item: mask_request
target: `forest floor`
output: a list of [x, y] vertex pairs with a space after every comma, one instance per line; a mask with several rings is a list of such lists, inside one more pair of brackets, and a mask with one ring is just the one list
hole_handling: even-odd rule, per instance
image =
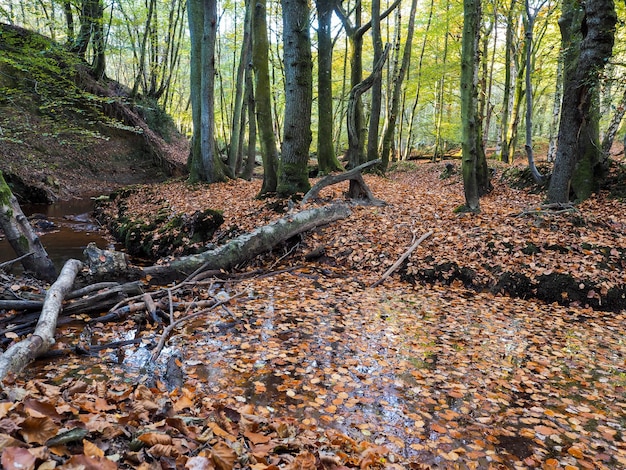
[[[365, 176], [375, 195], [388, 203], [384, 207], [355, 206], [349, 218], [305, 234], [233, 271], [204, 282], [170, 287], [173, 302], [230, 299], [223, 308], [208, 309], [187, 322], [182, 319], [201, 309], [192, 307], [172, 313], [182, 321], [153, 367], [149, 355], [161, 336], [163, 325], [145, 324], [144, 314], [109, 323], [93, 322], [85, 329], [86, 314], [59, 330], [57, 348], [67, 352], [62, 358], [39, 362], [6, 386], [0, 407], [0, 440], [3, 444], [2, 462], [55, 462], [88, 468], [248, 468], [252, 469], [433, 468], [584, 468], [605, 469], [626, 468], [626, 337], [625, 333], [626, 203], [604, 192], [575, 207], [542, 207], [543, 194], [511, 187], [502, 167], [496, 170], [494, 191], [481, 200], [480, 214], [454, 213], [464, 200], [459, 173], [442, 178], [443, 164], [406, 163], [385, 177]], [[143, 187], [127, 193], [123, 204], [139, 219], [164, 210], [188, 215], [206, 207], [223, 211], [224, 222], [209, 242], [220, 243], [297, 210], [279, 201], [255, 199], [261, 182], [234, 181], [208, 186], [190, 186], [181, 181]], [[398, 270], [379, 287], [371, 287], [421, 234], [434, 231]], [[140, 344], [113, 348], [88, 356], [71, 355], [68, 348], [88, 349], [108, 342], [139, 338]], [[345, 187], [338, 185], [322, 190], [320, 204], [342, 201]], [[171, 251], [178, 255], [190, 249], [191, 240], [185, 240]], [[65, 441], [55, 440], [66, 431], [74, 431]], [[167, 289], [153, 295], [167, 298]]]

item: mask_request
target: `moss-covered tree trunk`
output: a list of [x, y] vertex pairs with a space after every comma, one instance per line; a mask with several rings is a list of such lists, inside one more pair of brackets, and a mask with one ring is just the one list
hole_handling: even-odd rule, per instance
[[333, 0], [317, 0], [316, 5], [318, 17], [318, 28], [317, 33], [318, 45], [318, 126], [317, 152], [319, 172], [324, 175], [336, 171], [342, 171], [343, 168], [337, 157], [333, 140], [333, 116], [332, 93], [332, 47], [331, 24], [334, 2]]
[[585, 199], [594, 191], [603, 175], [598, 134], [597, 88], [599, 83], [599, 74], [612, 54], [617, 17], [613, 0], [591, 0], [584, 2], [577, 0], [568, 0], [563, 3], [560, 25], [562, 36], [563, 48], [566, 52], [564, 59], [564, 84], [556, 159], [548, 192], [548, 201], [553, 202], [568, 202], [572, 192], [577, 199]]
[[480, 28], [481, 8], [480, 0], [464, 0], [464, 24], [462, 42], [461, 73], [461, 112], [463, 140], [462, 145], [462, 168], [466, 206], [469, 211], [479, 211], [479, 197], [490, 190], [489, 172], [482, 142], [482, 136], [480, 118], [478, 114], [478, 67], [479, 63], [478, 48]]
[[28, 220], [22, 211], [15, 197], [0, 171], [0, 226], [4, 232], [7, 239], [18, 257], [23, 257], [21, 262], [25, 270], [32, 272], [35, 277], [48, 281], [53, 281], [56, 277], [56, 270], [39, 238], [32, 228]]
[[216, 0], [188, 0], [188, 13], [191, 48], [190, 73], [190, 90], [192, 110], [193, 132], [191, 149], [188, 163], [190, 174], [190, 181], [195, 182], [199, 181], [212, 182], [223, 181], [227, 178], [226, 168], [216, 151], [214, 139], [214, 107], [215, 43], [217, 23], [217, 13]]
[[387, 123], [384, 131], [383, 138], [381, 156], [382, 163], [381, 166], [385, 172], [390, 161], [392, 146], [395, 134], [396, 123], [400, 108], [401, 95], [403, 84], [410, 62], [417, 4], [417, 0], [412, 0], [408, 26], [406, 36], [403, 55], [400, 68], [394, 71], [394, 81], [391, 102], [391, 107], [388, 113]]
[[269, 45], [267, 27], [266, 0], [257, 0], [255, 4], [252, 29], [253, 41], [252, 57], [255, 81], [255, 103], [263, 168], [263, 182], [259, 197], [270, 193], [276, 192], [278, 177], [278, 151], [273, 126], [271, 96], [269, 68]]
[[282, 0], [283, 20], [284, 65], [285, 69], [285, 110], [283, 130], [284, 134], [282, 147], [281, 160], [279, 167], [277, 193], [284, 197], [300, 193], [306, 193], [310, 188], [307, 165], [309, 157], [309, 150], [312, 138], [311, 127], [312, 87], [312, 60], [309, 27], [309, 8], [307, 0]]

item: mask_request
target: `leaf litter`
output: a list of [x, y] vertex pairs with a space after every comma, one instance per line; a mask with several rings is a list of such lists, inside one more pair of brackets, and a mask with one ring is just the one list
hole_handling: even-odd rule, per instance
[[[356, 207], [350, 220], [303, 235], [296, 245], [252, 261], [242, 272], [264, 268], [271, 275], [221, 280], [189, 287], [174, 294], [189, 302], [225, 291], [231, 298], [229, 304], [185, 323], [171, 338], [155, 369], [144, 359], [159, 340], [161, 328], [130, 317], [119, 323], [94, 323], [93, 342], [137, 336], [143, 344], [102, 351], [97, 357], [73, 357], [39, 364], [5, 386], [4, 399], [0, 405], [0, 444], [4, 468], [131, 468], [304, 469], [379, 468], [626, 468], [626, 345], [623, 330], [625, 311], [604, 311], [568, 294], [551, 303], [494, 294], [482, 288], [503, 272], [524, 273], [530, 280], [550, 270], [571, 274], [577, 284], [593, 282], [608, 291], [623, 286], [624, 204], [600, 196], [569, 211], [556, 213], [541, 209], [541, 197], [497, 183], [495, 192], [484, 199], [480, 215], [454, 214], [452, 209], [462, 203], [461, 181], [439, 181], [440, 166], [425, 165], [385, 178], [366, 176], [369, 186], [389, 204], [384, 207]], [[275, 217], [264, 202], [253, 199], [258, 183], [237, 182], [205, 188], [172, 183], [158, 194], [192, 209], [208, 206], [225, 211], [222, 233], [253, 228]], [[374, 289], [369, 288], [410, 244], [413, 233], [436, 232], [412, 254], [402, 271]], [[452, 262], [474, 274], [469, 280], [454, 275], [434, 282], [419, 271]], [[182, 387], [171, 389], [163, 378], [168, 354], [185, 377]], [[78, 322], [58, 332], [59, 348], [78, 341], [82, 328]], [[328, 187], [321, 193], [324, 199], [340, 198], [342, 188]], [[304, 255], [322, 245], [324, 255], [311, 262]], [[524, 251], [530, 240], [540, 249]], [[552, 244], [564, 247], [566, 251], [545, 249]]]

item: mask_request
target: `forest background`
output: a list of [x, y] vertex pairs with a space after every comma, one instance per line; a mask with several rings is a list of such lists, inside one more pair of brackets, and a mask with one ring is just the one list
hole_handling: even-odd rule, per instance
[[[348, 166], [383, 156], [383, 170], [389, 162], [425, 153], [435, 161], [446, 155], [459, 155], [464, 136], [461, 116], [470, 121], [462, 107], [462, 75], [464, 20], [472, 9], [480, 12], [474, 39], [476, 46], [469, 54], [474, 76], [470, 76], [478, 127], [472, 131], [491, 156], [508, 163], [527, 145], [538, 148], [549, 162], [556, 160], [561, 102], [573, 74], [571, 52], [576, 56], [588, 24], [576, 2], [532, 1], [440, 2], [341, 3], [320, 1], [309, 7], [304, 3], [296, 4], [291, 20], [279, 2], [216, 2], [214, 65], [200, 63], [207, 51], [198, 49], [194, 63], [193, 27], [202, 29], [203, 7], [188, 13], [186, 1], [104, 2], [97, 0], [85, 0], [81, 2], [3, 1], [0, 6], [2, 20], [42, 32], [83, 55], [97, 77], [108, 77], [126, 85], [125, 97], [144, 106], [159, 105], [168, 112], [182, 132], [192, 135], [193, 65], [215, 67], [210, 75], [212, 82], [211, 136], [197, 136], [196, 143], [209, 138], [216, 143], [198, 151], [226, 161], [229, 170], [191, 165], [192, 179], [218, 180], [235, 173], [249, 178], [259, 148], [264, 160], [265, 178], [273, 179], [278, 166], [277, 149], [281, 149], [282, 174], [292, 159], [308, 162], [309, 150], [317, 157], [321, 175], [341, 168], [337, 155], [349, 153], [351, 146], [357, 149]], [[599, 74], [590, 115], [598, 128], [592, 143], [607, 155], [621, 123], [625, 105], [623, 55], [624, 5], [610, 2], [599, 9], [617, 9], [616, 44], [601, 71], [595, 66], [590, 76]], [[288, 35], [292, 19], [297, 24], [307, 21], [312, 46], [303, 45], [305, 67], [290, 79], [292, 48]], [[370, 93], [353, 93], [354, 107], [350, 117], [350, 92], [375, 66], [383, 54], [384, 43], [392, 48]], [[285, 178], [284, 194], [307, 190], [301, 174]], [[296, 123], [302, 142], [293, 143], [288, 130]], [[309, 96], [288, 96], [295, 88], [310, 89]], [[275, 191], [277, 182], [265, 181], [262, 191]], [[587, 188], [574, 195], [584, 199], [591, 191]], [[285, 86], [288, 80], [296, 80], [298, 87]], [[350, 142], [350, 128], [358, 142]], [[207, 88], [197, 91], [207, 97]]]
[[[140, 358], [165, 332], [139, 315], [111, 324], [99, 316], [77, 315], [95, 330], [67, 327], [61, 334], [72, 348], [57, 343], [56, 353], [65, 356], [81, 349], [105, 353], [42, 365], [16, 380], [3, 405], [3, 466], [23, 461], [117, 467], [276, 468], [417, 468], [558, 467], [616, 468], [626, 465], [624, 404], [623, 273], [625, 259], [623, 202], [608, 199], [605, 191], [579, 205], [542, 205], [543, 196], [509, 187], [504, 179], [492, 179], [496, 190], [482, 198], [483, 213], [453, 214], [462, 190], [459, 175], [441, 165], [404, 165], [388, 178], [368, 174], [366, 180], [389, 205], [351, 208], [357, 214], [339, 227], [317, 230], [280, 250], [283, 256], [255, 258], [240, 277], [172, 288], [150, 293], [171, 310], [170, 325], [186, 329], [170, 339], [167, 357]], [[264, 161], [263, 182], [236, 180], [223, 185], [188, 185], [180, 181], [127, 191], [123, 205], [138, 213], [216, 208], [227, 216], [215, 239], [226, 240], [277, 217], [274, 209], [293, 211], [293, 203], [255, 200], [254, 194], [274, 192], [264, 184], [272, 171], [296, 176], [283, 195], [307, 189], [311, 141], [319, 173], [331, 172], [344, 150], [351, 165], [385, 155], [385, 136], [389, 160], [423, 156], [436, 160], [467, 155], [468, 135], [502, 161], [513, 161], [523, 136], [551, 157], [559, 127], [560, 104], [574, 74], [566, 52], [586, 51], [590, 31], [618, 37], [578, 83], [586, 92], [580, 105], [566, 108], [595, 118], [590, 140], [596, 150], [616, 136], [623, 113], [621, 41], [624, 6], [605, 2], [539, 4], [439, 3], [330, 5], [317, 2], [310, 18], [305, 3], [288, 10], [291, 28], [285, 28], [287, 2], [267, 4], [267, 15], [257, 16], [244, 5], [193, 2], [104, 3], [89, 0], [78, 3], [1, 2], [6, 20], [38, 30], [70, 46], [99, 80], [120, 79], [118, 97], [93, 98], [108, 105], [120, 101], [145, 109], [160, 103], [200, 148], [201, 166], [190, 165], [192, 179], [214, 181], [236, 172], [247, 178], [257, 155], [253, 135], [264, 114], [246, 109], [261, 64], [246, 55], [245, 25], [266, 19], [269, 133], [282, 153], [282, 170]], [[333, 50], [330, 85], [300, 98], [322, 107], [324, 91], [331, 90], [331, 121], [313, 105], [312, 124], [304, 113], [290, 114], [299, 100], [289, 96], [293, 66], [305, 65], [294, 83], [312, 90], [330, 76], [320, 72], [323, 24], [328, 25]], [[214, 121], [203, 136], [191, 123], [207, 102], [194, 103], [194, 63], [213, 71], [201, 71], [195, 98], [215, 91]], [[374, 287], [383, 269], [392, 264], [421, 233], [425, 234], [435, 233], [384, 287]], [[193, 47], [194, 39], [214, 29], [215, 63]], [[578, 47], [565, 47], [559, 30], [570, 12]], [[285, 167], [290, 129], [298, 123], [295, 167]], [[468, 134], [464, 82], [480, 125]], [[5, 324], [4, 344], [19, 345], [15, 325]], [[68, 428], [76, 432], [65, 446], [54, 440]], [[137, 334], [129, 343], [109, 345], [131, 331]], [[195, 301], [220, 307], [224, 298], [228, 308], [202, 310]], [[306, 60], [288, 57], [296, 43]], [[183, 239], [181, 250], [206, 248]], [[600, 163], [610, 163], [609, 149], [596, 155]], [[38, 292], [36, 287], [12, 285], [9, 290]], [[260, 152], [266, 158], [272, 146], [261, 139]], [[206, 155], [224, 174], [207, 170]], [[590, 194], [568, 191], [564, 197], [582, 199]], [[155, 244], [172, 254], [175, 249], [162, 239]], [[275, 411], [291, 413], [297, 420], [275, 416]], [[342, 198], [337, 189], [325, 198]], [[597, 26], [602, 13], [608, 27]]]

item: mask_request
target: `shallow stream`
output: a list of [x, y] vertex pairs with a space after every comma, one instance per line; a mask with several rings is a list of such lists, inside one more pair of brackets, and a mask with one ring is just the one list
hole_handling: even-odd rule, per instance
[[[83, 251], [89, 242], [95, 242], [99, 248], [105, 248], [113, 242], [106, 237], [106, 233], [92, 217], [93, 205], [93, 200], [88, 198], [65, 201], [61, 201], [50, 205], [42, 204], [31, 204], [21, 206], [25, 214], [31, 219], [31, 223], [39, 235], [45, 248], [59, 270], [69, 258], [83, 259]], [[4, 236], [0, 236], [0, 263], [16, 258], [14, 251]]]

